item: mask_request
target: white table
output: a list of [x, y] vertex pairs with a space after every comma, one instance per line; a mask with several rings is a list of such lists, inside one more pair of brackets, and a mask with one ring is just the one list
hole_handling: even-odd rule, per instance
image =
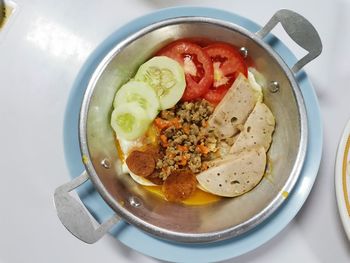
[[[350, 72], [341, 73], [336, 67], [337, 63], [349, 64], [343, 57], [350, 59], [349, 45], [345, 46], [344, 34], [350, 34], [350, 19], [346, 32], [340, 21], [346, 12], [335, 0], [310, 0], [306, 1], [284, 0], [189, 1], [137, 0], [120, 1], [112, 0], [93, 1], [13, 0], [17, 5], [16, 11], [0, 34], [0, 165], [1, 169], [0, 212], [0, 261], [9, 263], [20, 262], [119, 262], [159, 262], [126, 247], [108, 235], [94, 245], [86, 245], [68, 233], [60, 223], [55, 213], [52, 197], [55, 188], [70, 179], [64, 158], [62, 138], [64, 111], [72, 84], [80, 68], [91, 51], [115, 29], [134, 18], [160, 8], [186, 4], [208, 6], [229, 10], [263, 24], [280, 8], [289, 8], [302, 14], [310, 20], [318, 30], [323, 41], [324, 49], [322, 56], [306, 67], [318, 94], [324, 125], [324, 152], [319, 174], [309, 198], [294, 220], [277, 236], [257, 249], [228, 262], [297, 262], [350, 262], [350, 243], [345, 237], [338, 214], [334, 189], [333, 170], [336, 150], [342, 129], [350, 115], [349, 99], [350, 95], [349, 79]], [[273, 31], [298, 55], [303, 54], [280, 29]]]

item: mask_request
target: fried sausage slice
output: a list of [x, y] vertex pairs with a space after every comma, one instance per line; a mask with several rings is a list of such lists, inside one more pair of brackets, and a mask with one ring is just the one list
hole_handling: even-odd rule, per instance
[[131, 172], [139, 176], [146, 177], [152, 174], [155, 168], [155, 161], [151, 153], [144, 152], [136, 150], [131, 152], [128, 156], [126, 160], [126, 163]]
[[197, 185], [197, 181], [195, 176], [191, 171], [187, 170], [181, 170], [179, 171], [175, 171], [168, 176], [163, 185], [163, 191], [165, 196], [168, 201], [175, 202], [181, 202], [181, 201], [186, 199], [191, 196], [191, 195], [195, 190]]
[[162, 180], [159, 176], [159, 171], [155, 170], [152, 174], [147, 177], [148, 180], [157, 185], [162, 185], [164, 183], [163, 178]]

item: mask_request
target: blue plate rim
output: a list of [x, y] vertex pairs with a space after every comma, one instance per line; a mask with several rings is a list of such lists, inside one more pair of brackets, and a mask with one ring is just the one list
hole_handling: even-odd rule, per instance
[[[294, 217], [302, 206], [308, 195], [316, 178], [321, 158], [323, 133], [319, 106], [315, 92], [305, 72], [300, 73], [299, 83], [305, 103], [308, 116], [309, 138], [307, 155], [302, 173], [293, 191], [280, 209], [261, 225], [241, 236], [221, 242], [206, 244], [189, 244], [170, 242], [155, 238], [123, 222], [116, 225], [111, 232], [113, 236], [129, 247], [149, 256], [168, 261], [185, 262], [209, 262], [223, 260], [241, 255], [256, 248], [269, 240], [282, 230]], [[232, 13], [218, 9], [199, 7], [177, 7], [159, 10], [136, 19], [121, 27], [113, 33], [95, 49], [84, 64], [78, 75], [70, 93], [65, 114], [63, 136], [66, 161], [71, 178], [77, 177], [84, 169], [81, 159], [78, 136], [78, 122], [80, 106], [87, 80], [98, 63], [103, 57], [115, 44], [138, 30], [152, 23], [173, 17], [194, 16], [202, 16], [225, 20], [239, 25], [246, 28], [252, 32], [256, 32], [260, 27], [252, 21]], [[101, 223], [114, 213], [93, 188], [92, 183], [87, 183], [78, 189], [79, 196], [90, 212]], [[271, 45], [282, 57], [290, 67], [297, 60], [289, 49], [275, 37]]]

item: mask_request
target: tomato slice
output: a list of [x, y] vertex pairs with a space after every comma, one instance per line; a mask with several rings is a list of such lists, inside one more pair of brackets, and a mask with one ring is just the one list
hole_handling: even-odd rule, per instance
[[228, 44], [224, 43], [214, 43], [204, 48], [204, 49], [210, 57], [213, 64], [214, 72], [214, 79], [213, 84], [209, 91], [204, 95], [204, 98], [211, 102], [215, 104], [219, 103], [220, 101], [225, 95], [227, 91], [232, 85], [239, 73], [243, 73], [247, 77], [247, 67], [243, 58], [239, 52], [232, 46]]
[[184, 93], [181, 100], [193, 100], [198, 98], [202, 96], [207, 93], [213, 82], [213, 65], [210, 58], [206, 52], [198, 45], [185, 40], [180, 40], [172, 43], [159, 51], [157, 55], [169, 57], [179, 62], [182, 67], [184, 68], [186, 81], [186, 88]]
[[223, 98], [226, 94], [230, 87], [222, 86], [215, 89], [211, 89], [204, 95], [204, 99], [205, 99], [211, 103], [216, 106]]

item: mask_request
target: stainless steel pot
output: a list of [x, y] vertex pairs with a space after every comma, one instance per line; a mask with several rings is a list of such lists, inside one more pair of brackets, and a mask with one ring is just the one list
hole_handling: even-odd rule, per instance
[[[237, 236], [251, 229], [264, 221], [284, 202], [299, 177], [304, 161], [307, 148], [308, 131], [305, 105], [295, 76], [303, 66], [319, 55], [322, 49], [321, 41], [315, 29], [304, 17], [289, 10], [279, 10], [259, 32], [252, 33], [243, 28], [231, 23], [206, 17], [181, 17], [169, 19], [151, 25], [130, 36], [116, 45], [100, 63], [93, 74], [87, 87], [81, 109], [79, 129], [79, 136], [82, 156], [86, 169], [84, 173], [70, 182], [56, 189], [54, 199], [58, 215], [61, 221], [70, 232], [84, 242], [93, 243], [103, 236], [115, 223], [122, 219], [151, 234], [165, 239], [183, 242], [213, 242]], [[242, 196], [229, 199], [223, 199], [218, 202], [201, 206], [189, 206], [167, 202], [159, 199], [134, 182], [130, 177], [122, 174], [118, 168], [120, 163], [115, 146], [113, 132], [109, 124], [112, 102], [118, 87], [134, 75], [139, 65], [149, 58], [153, 53], [173, 40], [188, 37], [198, 37], [227, 42], [242, 48], [254, 60], [256, 67], [266, 78], [269, 84], [263, 89], [265, 101], [275, 115], [277, 124], [272, 145], [268, 154], [272, 169], [257, 187]], [[90, 178], [99, 193], [117, 214], [95, 229], [91, 217], [83, 206], [68, 193]], [[291, 38], [309, 53], [301, 59], [290, 69], [281, 58], [263, 39], [280, 22]]]

